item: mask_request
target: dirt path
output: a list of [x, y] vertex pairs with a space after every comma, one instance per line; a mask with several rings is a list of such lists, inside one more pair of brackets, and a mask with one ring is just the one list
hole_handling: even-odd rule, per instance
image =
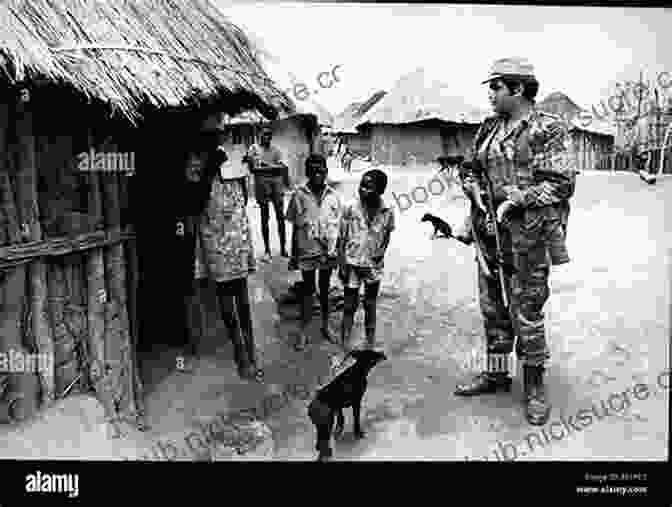
[[[457, 380], [470, 370], [469, 357], [481, 348], [481, 322], [477, 304], [473, 250], [449, 240], [429, 240], [430, 228], [418, 225], [419, 216], [430, 210], [456, 224], [462, 215], [461, 203], [446, 193], [398, 214], [399, 223], [388, 258], [385, 291], [395, 296], [380, 303], [380, 340], [391, 359], [372, 372], [364, 416], [369, 438], [353, 442], [350, 430], [336, 446], [338, 459], [496, 459], [496, 455], [519, 459], [665, 459], [667, 446], [667, 389], [655, 389], [658, 375], [669, 367], [670, 248], [672, 241], [664, 222], [672, 188], [672, 180], [665, 178], [655, 187], [644, 186], [634, 174], [581, 174], [571, 219], [568, 243], [573, 262], [556, 270], [551, 277], [552, 294], [547, 308], [549, 336], [553, 355], [548, 381], [554, 411], [544, 431], [527, 426], [521, 410], [519, 382], [511, 396], [461, 400], [451, 394]], [[314, 434], [305, 416], [305, 403], [299, 403], [271, 417], [279, 459], [313, 459]], [[417, 182], [393, 181], [389, 192], [411, 191]], [[647, 383], [653, 390], [645, 400], [641, 386], [636, 396], [631, 389], [639, 382]], [[340, 189], [347, 195], [355, 190], [350, 182]], [[427, 181], [429, 176], [418, 176], [418, 182]]]
[[[668, 413], [669, 379], [669, 362], [672, 235], [665, 221], [672, 196], [672, 178], [665, 177], [655, 186], [644, 185], [635, 174], [581, 174], [569, 226], [568, 245], [572, 262], [551, 273], [552, 294], [546, 309], [552, 357], [548, 381], [553, 410], [550, 421], [543, 429], [529, 427], [522, 416], [518, 378], [512, 395], [463, 400], [451, 395], [457, 381], [476, 368], [470, 358], [482, 350], [482, 323], [477, 302], [476, 274], [473, 250], [451, 240], [430, 240], [431, 228], [418, 220], [428, 210], [456, 225], [464, 214], [463, 202], [448, 192], [398, 213], [398, 227], [390, 246], [379, 307], [378, 342], [391, 359], [373, 370], [362, 416], [367, 439], [353, 441], [350, 412], [346, 412], [346, 431], [334, 450], [338, 460], [410, 459], [445, 460], [485, 459], [624, 460], [667, 459]], [[338, 348], [319, 339], [305, 352], [292, 350], [294, 323], [280, 320], [274, 298], [299, 276], [287, 273], [283, 259], [277, 259], [250, 279], [257, 342], [266, 371], [266, 384], [245, 383], [237, 377], [225, 331], [214, 326], [200, 348], [203, 353], [194, 376], [174, 372], [174, 350], [154, 354], [151, 366], [154, 378], [146, 403], [152, 431], [145, 434], [135, 433], [112, 446], [95, 424], [83, 434], [73, 422], [82, 418], [77, 400], [69, 401], [59, 415], [35, 424], [25, 432], [3, 435], [8, 457], [33, 456], [57, 458], [69, 456], [110, 459], [139, 456], [157, 442], [180, 442], [199, 425], [216, 417], [250, 409], [272, 429], [276, 460], [314, 460], [314, 433], [305, 410], [317, 384], [326, 378]], [[393, 177], [387, 197], [427, 184], [431, 175]], [[250, 204], [257, 248], [262, 249], [257, 210]], [[352, 196], [357, 182], [349, 180], [338, 189], [345, 196]], [[362, 314], [360, 309], [354, 337], [362, 337]], [[338, 332], [340, 311], [332, 316], [333, 331]], [[66, 452], [58, 442], [71, 442]], [[278, 247], [272, 220], [273, 246]], [[637, 383], [645, 384], [652, 390], [646, 393]], [[186, 454], [178, 459], [200, 459]]]

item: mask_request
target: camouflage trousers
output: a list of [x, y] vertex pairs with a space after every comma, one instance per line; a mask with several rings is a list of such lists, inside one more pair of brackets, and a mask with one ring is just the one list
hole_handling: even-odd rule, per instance
[[550, 356], [547, 344], [543, 308], [549, 296], [550, 290], [548, 284], [551, 262], [548, 243], [538, 236], [530, 235], [530, 231], [521, 230], [522, 224], [508, 228], [502, 227], [501, 237], [505, 264], [513, 269], [504, 276], [510, 298], [511, 314], [506, 309], [502, 295], [498, 276], [494, 263], [496, 256], [496, 245], [493, 237], [482, 233], [478, 234], [491, 277], [478, 265], [479, 301], [484, 323], [487, 351], [488, 355], [508, 354], [514, 351], [514, 341], [516, 356], [522, 364], [531, 366], [544, 364]]

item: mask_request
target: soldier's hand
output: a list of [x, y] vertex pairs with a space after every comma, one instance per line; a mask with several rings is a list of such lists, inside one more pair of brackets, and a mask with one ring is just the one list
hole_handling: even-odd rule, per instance
[[513, 202], [506, 200], [498, 206], [496, 213], [496, 218], [498, 223], [501, 223], [505, 215], [515, 206]]
[[462, 187], [463, 191], [468, 198], [473, 198], [476, 194], [478, 191], [477, 184], [476, 186], [475, 182], [469, 180], [465, 180], [462, 185]]
[[340, 280], [344, 285], [346, 284], [349, 277], [350, 271], [350, 267], [346, 265], [341, 265], [339, 269], [338, 276]]
[[552, 204], [554, 201], [554, 197], [555, 197], [552, 186], [546, 182], [542, 182], [540, 186], [540, 191], [537, 197], [540, 202], [547, 204]]
[[493, 220], [488, 217], [485, 222], [486, 235], [493, 236], [495, 235], [495, 225], [493, 221]]

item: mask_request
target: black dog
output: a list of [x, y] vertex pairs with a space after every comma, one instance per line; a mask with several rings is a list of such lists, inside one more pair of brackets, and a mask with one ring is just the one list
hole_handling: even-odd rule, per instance
[[453, 233], [450, 225], [440, 218], [428, 213], [427, 213], [422, 217], [421, 222], [429, 222], [433, 225], [434, 229], [433, 238], [435, 238], [439, 232], [442, 233], [443, 237], [448, 238], [453, 237]]
[[344, 428], [345, 421], [342, 409], [351, 407], [353, 411], [354, 423], [354, 436], [359, 439], [365, 436], [360, 423], [361, 406], [362, 400], [367, 388], [367, 377], [371, 369], [380, 362], [387, 359], [384, 353], [371, 350], [353, 350], [348, 355], [353, 357], [356, 362], [339, 375], [327, 385], [318, 391], [315, 398], [308, 407], [308, 414], [317, 431], [317, 438], [316, 449], [319, 453], [317, 461], [325, 461], [332, 457], [332, 450], [330, 444], [333, 425], [335, 417], [337, 418], [334, 434], [336, 438], [340, 437]]

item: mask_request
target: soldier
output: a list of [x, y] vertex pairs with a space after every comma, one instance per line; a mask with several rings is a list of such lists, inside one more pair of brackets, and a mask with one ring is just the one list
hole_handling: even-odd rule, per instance
[[[565, 246], [569, 201], [574, 192], [576, 170], [568, 150], [568, 126], [561, 118], [536, 110], [534, 102], [539, 87], [532, 66], [523, 58], [506, 58], [495, 62], [486, 81], [490, 88], [489, 98], [496, 114], [484, 120], [475, 138], [472, 154], [492, 181], [496, 217], [486, 218], [477, 206], [472, 207], [471, 227], [461, 233], [467, 242], [475, 240], [481, 245], [487, 266], [478, 265], [480, 305], [484, 321], [487, 349], [487, 368], [472, 381], [458, 386], [454, 394], [464, 396], [509, 391], [512, 381], [508, 370], [516, 336], [516, 356], [523, 366], [526, 418], [530, 424], [543, 425], [548, 419], [551, 408], [546, 395], [543, 374], [550, 354], [546, 341], [543, 307], [549, 296], [548, 278], [550, 266], [570, 262]], [[506, 309], [495, 266], [496, 246], [493, 229], [496, 225], [500, 233], [505, 270], [504, 280], [511, 307]], [[477, 171], [467, 169], [464, 174], [463, 186], [466, 194], [473, 198], [484, 188]]]

